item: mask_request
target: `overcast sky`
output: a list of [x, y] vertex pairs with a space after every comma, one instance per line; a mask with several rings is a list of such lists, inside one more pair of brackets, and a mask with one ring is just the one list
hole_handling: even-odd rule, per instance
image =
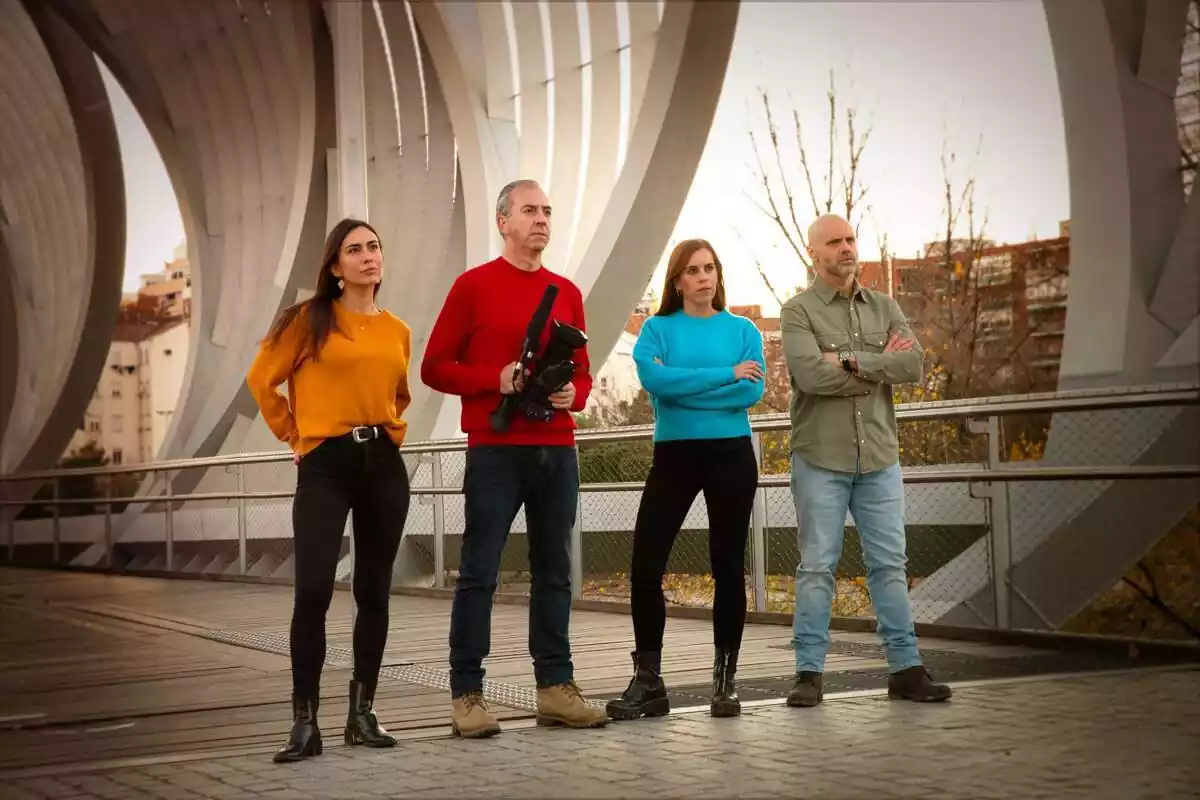
[[[746, 195], [764, 199], [753, 177], [749, 129], [766, 134], [758, 91], [766, 88], [773, 98], [782, 137], [789, 143], [785, 164], [797, 190], [806, 192], [793, 145], [792, 109], [799, 111], [812, 161], [826, 158], [827, 92], [831, 69], [836, 73], [840, 103], [857, 105], [861, 127], [873, 129], [860, 167], [874, 213], [861, 223], [861, 256], [875, 258], [878, 231], [886, 231], [894, 252], [909, 256], [934, 237], [943, 223], [941, 157], [944, 142], [960, 155], [953, 176], [958, 183], [973, 175], [979, 187], [978, 200], [987, 210], [990, 238], [1009, 242], [1057, 235], [1059, 222], [1069, 217], [1065, 144], [1057, 82], [1042, 5], [1036, 0], [912, 2], [905, 0], [841, 2], [744, 2], [730, 65], [710, 138], [672, 240], [699, 235], [712, 241], [726, 265], [729, 298], [734, 302], [762, 302], [770, 312], [775, 308], [752, 263], [758, 257], [778, 287], [799, 283], [799, 269], [782, 238]], [[138, 274], [159, 269], [184, 236], [177, 205], [161, 161], [129, 100], [110, 83], [127, 175], [128, 231], [125, 287], [136, 288]]]

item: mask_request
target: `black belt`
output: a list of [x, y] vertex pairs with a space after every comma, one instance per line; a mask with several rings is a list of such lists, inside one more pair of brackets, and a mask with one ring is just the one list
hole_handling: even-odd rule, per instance
[[364, 443], [373, 440], [385, 438], [387, 435], [386, 430], [380, 425], [371, 425], [367, 426], [357, 426], [352, 429], [345, 435], [350, 437], [355, 443]]

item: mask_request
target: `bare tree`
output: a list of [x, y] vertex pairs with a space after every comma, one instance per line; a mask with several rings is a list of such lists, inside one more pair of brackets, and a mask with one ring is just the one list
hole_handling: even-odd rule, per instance
[[[806, 271], [809, 281], [815, 275], [808, 255], [807, 225], [800, 220], [828, 213], [840, 213], [858, 230], [860, 220], [857, 214], [863, 207], [868, 188], [861, 175], [862, 159], [873, 128], [859, 129], [857, 106], [847, 105], [840, 110], [834, 75], [831, 71], [828, 94], [827, 154], [821, 163], [822, 175], [814, 171], [815, 160], [806, 142], [799, 112], [795, 107], [790, 112], [803, 186], [793, 176], [798, 172], [788, 167], [785, 149], [769, 93], [761, 89], [760, 96], [766, 122], [766, 142], [751, 128], [749, 134], [755, 158], [754, 177], [761, 190], [758, 198], [746, 193], [751, 202], [773, 223]], [[763, 281], [776, 300], [782, 304], [788, 298], [776, 289], [760, 261], [756, 259], [756, 267]], [[844, 122], [844, 140], [839, 130]]]
[[[1200, 62], [1193, 61], [1186, 66], [1181, 78], [1181, 90], [1176, 99], [1176, 106], [1179, 119], [1179, 134], [1181, 154], [1181, 168], [1184, 178], [1185, 191], [1190, 191], [1200, 162], [1200, 115], [1200, 98]], [[1200, 46], [1200, 0], [1190, 0], [1185, 31], [1184, 50], [1185, 54]], [[1190, 117], [1189, 121], [1185, 123], [1185, 119]]]

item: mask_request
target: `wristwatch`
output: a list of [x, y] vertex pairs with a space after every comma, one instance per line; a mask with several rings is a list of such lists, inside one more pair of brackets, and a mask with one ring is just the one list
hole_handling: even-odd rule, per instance
[[852, 351], [847, 347], [842, 347], [838, 353], [838, 357], [845, 371], [849, 372], [853, 372], [853, 358]]

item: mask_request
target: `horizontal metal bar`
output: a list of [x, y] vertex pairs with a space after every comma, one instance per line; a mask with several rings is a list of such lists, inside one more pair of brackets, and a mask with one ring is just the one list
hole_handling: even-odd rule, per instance
[[[990, 470], [981, 469], [903, 470], [902, 477], [905, 484], [921, 484], [979, 482], [1023, 482], [1174, 479], [1200, 479], [1200, 465], [1145, 465], [1117, 467], [1093, 466], [1037, 467], [1018, 469]], [[195, 502], [244, 499], [251, 500], [288, 499], [294, 497], [294, 491], [176, 494], [160, 496], [125, 498], [78, 498], [30, 501], [0, 500], [0, 507], [38, 505], [62, 506], [117, 503], [134, 504], [149, 504], [171, 502]], [[609, 492], [638, 491], [644, 488], [644, 482], [601, 482], [580, 484], [580, 492]], [[456, 495], [462, 492], [460, 485], [439, 487], [414, 487], [409, 491], [414, 495]], [[787, 475], [774, 475], [760, 478], [757, 486], [767, 488], [789, 487], [791, 481]]]
[[[903, 481], [907, 484], [954, 483], [969, 482], [1029, 482], [1166, 479], [1200, 479], [1200, 465], [1163, 465], [1151, 466], [1103, 467], [1099, 466], [1043, 467], [998, 470], [966, 469], [903, 471]], [[789, 487], [789, 477], [785, 475], [760, 478], [759, 485], [769, 487]]]
[[[895, 413], [899, 421], [914, 421], [1038, 413], [1073, 412], [1200, 404], [1200, 385], [1183, 383], [1113, 389], [1081, 390], [921, 403], [899, 404]], [[44, 481], [59, 477], [148, 473], [291, 461], [292, 453], [285, 451], [187, 459], [134, 465], [44, 470], [0, 476], [0, 483]], [[577, 432], [577, 442], [581, 445], [606, 442], [649, 440], [653, 432], [652, 424], [604, 429], [588, 429]], [[403, 455], [466, 451], [465, 439], [443, 439], [405, 444], [400, 448]], [[791, 427], [788, 414], [777, 413], [752, 416], [752, 430], [761, 432], [782, 431]]]

